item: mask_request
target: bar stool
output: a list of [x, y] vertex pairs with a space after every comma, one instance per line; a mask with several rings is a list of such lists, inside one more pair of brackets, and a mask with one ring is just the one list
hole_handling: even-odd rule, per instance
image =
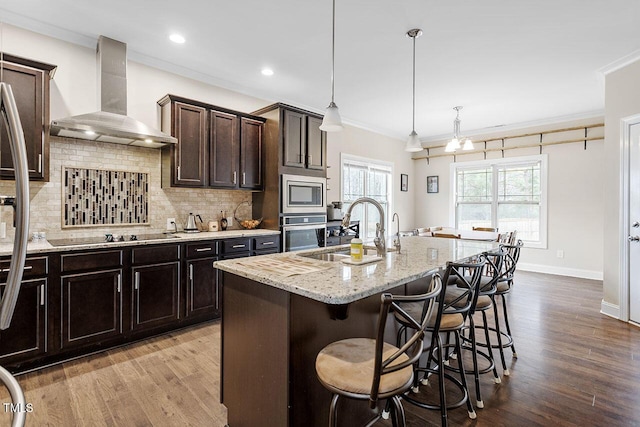
[[[504, 360], [504, 348], [511, 348], [513, 357], [518, 358], [516, 351], [510, 326], [506, 301], [505, 296], [510, 293], [513, 286], [513, 278], [523, 245], [523, 241], [519, 239], [516, 245], [506, 245], [504, 244], [500, 246], [502, 250], [506, 251], [507, 255], [504, 264], [504, 274], [499, 280], [497, 285], [496, 296], [500, 296], [503, 310], [504, 321], [506, 328], [506, 332], [501, 332], [506, 339], [499, 348]], [[504, 370], [505, 375], [510, 375], [509, 369]], [[496, 320], [497, 318], [497, 308], [496, 310]]]
[[[479, 280], [479, 285], [477, 301], [468, 318], [468, 326], [464, 326], [461, 336], [464, 342], [463, 349], [470, 350], [474, 366], [469, 370], [465, 370], [465, 374], [470, 374], [474, 377], [476, 397], [476, 405], [479, 409], [485, 406], [482, 398], [479, 377], [482, 374], [493, 372], [493, 381], [497, 384], [502, 382], [497, 370], [495, 360], [493, 356], [490, 331], [497, 329], [489, 327], [486, 312], [496, 307], [494, 297], [497, 290], [497, 284], [500, 277], [502, 261], [506, 253], [501, 251], [484, 252], [486, 262], [483, 273]], [[464, 291], [465, 286], [458, 277], [448, 281], [447, 300], [452, 300], [455, 296]], [[485, 342], [478, 342], [476, 338], [476, 329], [483, 329]], [[474, 316], [478, 311], [482, 316], [482, 324], [476, 326]], [[478, 361], [479, 356], [485, 359], [488, 364], [485, 368], [480, 368]], [[462, 359], [462, 352], [456, 351], [449, 356], [453, 359]], [[447, 365], [449, 369], [457, 372], [462, 369], [459, 362], [458, 368]], [[487, 348], [486, 352], [482, 351], [479, 347]], [[500, 336], [498, 336], [499, 345], [501, 346]]]
[[[427, 293], [411, 296], [382, 294], [376, 338], [351, 338], [329, 344], [320, 351], [317, 357], [315, 366], [318, 379], [333, 395], [330, 406], [329, 426], [337, 426], [337, 404], [340, 397], [345, 397], [361, 400], [368, 400], [372, 409], [376, 407], [379, 399], [388, 399], [393, 417], [394, 425], [405, 426], [405, 415], [400, 399], [401, 395], [410, 388], [414, 380], [413, 364], [417, 362], [422, 354], [424, 335], [428, 320], [434, 318], [432, 314], [437, 306], [435, 302], [443, 288], [439, 275], [435, 275]], [[403, 345], [396, 347], [384, 341], [384, 333], [390, 309], [402, 314], [403, 319], [416, 331]], [[420, 308], [420, 312], [425, 314], [424, 318], [414, 317], [405, 310], [402, 305], [417, 304]], [[381, 413], [376, 419], [380, 419]]]
[[[461, 287], [454, 298], [448, 299], [446, 293], [448, 287], [444, 286], [441, 295], [438, 299], [438, 309], [432, 313], [428, 321], [426, 331], [431, 333], [430, 345], [424, 349], [427, 356], [426, 365], [417, 364], [414, 369], [416, 373], [411, 391], [404, 394], [403, 399], [407, 402], [422, 408], [432, 410], [440, 410], [442, 426], [447, 426], [447, 410], [457, 408], [466, 403], [469, 417], [474, 420], [477, 416], [470, 399], [462, 359], [459, 360], [460, 378], [456, 378], [446, 372], [445, 364], [447, 348], [452, 346], [456, 352], [462, 352], [460, 333], [464, 327], [465, 321], [476, 304], [481, 275], [485, 262], [482, 256], [476, 263], [448, 263], [443, 279], [444, 283], [460, 280]], [[415, 399], [412, 395], [419, 393], [419, 384], [429, 385], [429, 375], [438, 375], [439, 397], [439, 404], [432, 404]], [[453, 403], [446, 403], [445, 379], [454, 384], [462, 393], [461, 399]], [[413, 328], [403, 317], [402, 313], [395, 313], [396, 319], [402, 326], [398, 333], [398, 342], [405, 330]], [[428, 317], [428, 313], [420, 312], [420, 307], [414, 306], [407, 309], [412, 316], [420, 315]], [[446, 333], [448, 338], [452, 333], [455, 338], [455, 344], [443, 343], [440, 333]], [[420, 372], [423, 379], [417, 378]]]

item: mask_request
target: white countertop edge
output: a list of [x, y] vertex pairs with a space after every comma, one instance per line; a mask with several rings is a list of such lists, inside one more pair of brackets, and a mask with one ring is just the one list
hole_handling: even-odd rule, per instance
[[[177, 237], [163, 239], [132, 241], [106, 242], [91, 244], [60, 246], [54, 246], [47, 242], [29, 242], [27, 246], [27, 255], [55, 252], [65, 252], [83, 250], [88, 250], [134, 246], [141, 246], [161, 244], [176, 243], [204, 240], [212, 240], [232, 238], [251, 237], [255, 237], [269, 235], [278, 235], [281, 233], [277, 230], [258, 229], [250, 230], [239, 229], [237, 230], [232, 230], [213, 232], [185, 233], [181, 232], [174, 235]], [[13, 242], [0, 243], [0, 256], [7, 256], [12, 254], [13, 248]]]

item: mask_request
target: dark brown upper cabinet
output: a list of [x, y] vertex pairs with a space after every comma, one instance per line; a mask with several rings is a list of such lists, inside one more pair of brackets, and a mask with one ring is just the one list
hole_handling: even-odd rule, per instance
[[265, 140], [265, 148], [267, 161], [269, 165], [271, 160], [277, 161], [279, 174], [284, 173], [325, 177], [327, 164], [326, 157], [326, 133], [319, 128], [322, 122], [322, 116], [289, 105], [277, 103], [251, 113], [268, 119]]
[[259, 190], [263, 188], [262, 136], [265, 119], [172, 95], [167, 95], [158, 102], [162, 110], [162, 130], [178, 138], [178, 144], [174, 147], [164, 147], [162, 155], [162, 187], [175, 186]]
[[[25, 137], [29, 179], [49, 181], [49, 134], [50, 100], [49, 96], [50, 80], [55, 72], [56, 66], [26, 59], [3, 53], [3, 60], [0, 64], [3, 70], [0, 74], [2, 81], [10, 84], [14, 95]], [[11, 179], [15, 178], [13, 163], [4, 121], [0, 120], [0, 178]]]
[[284, 110], [283, 116], [284, 130], [283, 136], [284, 166], [324, 171], [326, 168], [326, 133], [318, 129], [323, 120], [318, 117], [296, 111]]

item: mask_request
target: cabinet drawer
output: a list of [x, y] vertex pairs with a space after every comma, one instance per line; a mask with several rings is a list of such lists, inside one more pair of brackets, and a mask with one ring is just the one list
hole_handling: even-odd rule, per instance
[[[23, 275], [24, 278], [41, 277], [48, 275], [48, 257], [44, 256], [40, 257], [26, 258], [25, 263]], [[8, 272], [9, 272], [10, 260], [4, 260], [0, 262], [0, 281], [4, 282], [7, 280]]]
[[232, 239], [221, 240], [221, 253], [224, 254], [243, 252], [249, 252], [251, 248], [250, 243], [251, 238], [236, 238]]
[[154, 246], [135, 248], [132, 251], [132, 264], [149, 264], [179, 260], [180, 251], [179, 250], [179, 245], [167, 245], [165, 246]]
[[186, 258], [196, 258], [210, 256], [214, 256], [218, 254], [217, 247], [217, 241], [204, 241], [206, 242], [191, 243], [186, 245]]
[[265, 250], [273, 248], [278, 248], [280, 236], [278, 235], [272, 235], [268, 236], [264, 236], [258, 237], [253, 238], [254, 245], [253, 248], [255, 250]]
[[67, 272], [85, 270], [104, 269], [114, 267], [120, 267], [122, 264], [122, 251], [118, 250], [112, 251], [71, 254], [65, 254], [61, 255], [61, 272]]

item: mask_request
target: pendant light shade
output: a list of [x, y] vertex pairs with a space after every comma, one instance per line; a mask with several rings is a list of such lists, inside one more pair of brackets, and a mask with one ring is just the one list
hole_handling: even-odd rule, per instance
[[405, 151], [410, 152], [418, 152], [422, 150], [423, 148], [417, 134], [414, 129], [410, 134], [405, 147]]
[[454, 126], [453, 137], [447, 144], [445, 148], [445, 152], [454, 152], [462, 148], [465, 151], [469, 151], [474, 149], [472, 141], [468, 138], [464, 138], [464, 146], [461, 145], [460, 126], [459, 111], [464, 107], [460, 106], [457, 106], [453, 108], [456, 112], [456, 117], [454, 120]]
[[413, 75], [412, 85], [413, 83], [412, 92], [412, 130], [405, 146], [405, 151], [410, 152], [420, 152], [423, 148], [417, 134], [415, 130], [415, 42], [416, 38], [422, 35], [422, 30], [418, 29], [412, 29], [405, 34], [413, 40]]
[[320, 129], [327, 132], [341, 131], [343, 127], [338, 108], [334, 101], [335, 89], [334, 77], [335, 61], [335, 0], [333, 0], [332, 19], [332, 60], [331, 83], [331, 101], [325, 112], [325, 114]]
[[341, 119], [337, 105], [332, 101], [326, 109], [323, 120], [320, 129], [328, 132], [341, 131], [343, 128]]

